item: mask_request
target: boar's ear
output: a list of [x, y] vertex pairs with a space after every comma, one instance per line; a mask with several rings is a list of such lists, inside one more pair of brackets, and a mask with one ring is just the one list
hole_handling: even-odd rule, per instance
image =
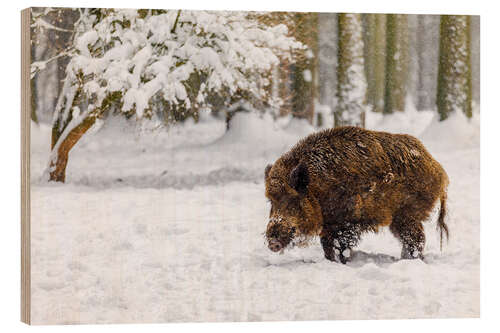
[[270, 171], [272, 167], [272, 165], [270, 164], [268, 164], [265, 169], [265, 179], [267, 179]]
[[289, 178], [289, 182], [290, 186], [296, 190], [300, 194], [305, 194], [307, 191], [307, 187], [309, 183], [309, 175], [307, 167], [303, 162], [300, 162], [291, 172]]

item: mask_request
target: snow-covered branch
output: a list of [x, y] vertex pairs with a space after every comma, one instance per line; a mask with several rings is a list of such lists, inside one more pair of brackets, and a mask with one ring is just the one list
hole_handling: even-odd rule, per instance
[[71, 55], [74, 50], [73, 48], [69, 48], [65, 50], [48, 59], [34, 62], [31, 63], [30, 70], [30, 78], [32, 79], [41, 71], [45, 69], [48, 64], [57, 59], [63, 57], [67, 56], [71, 56]]
[[250, 18], [247, 13], [236, 12], [186, 11], [169, 11], [156, 14], [149, 12], [145, 15], [137, 10], [110, 10], [103, 14], [98, 22], [95, 14], [88, 17], [86, 28], [75, 36], [74, 45], [76, 51], [67, 68], [68, 73], [80, 73], [91, 78], [82, 85], [84, 96], [95, 97], [98, 106], [111, 92], [122, 92], [122, 113], [134, 112], [138, 118], [149, 117], [151, 98], [159, 94], [166, 102], [187, 108], [205, 105], [208, 94], [224, 91], [231, 95], [241, 92], [260, 100], [271, 100], [262, 87], [268, 86], [271, 68], [279, 63], [279, 58], [288, 56], [291, 49], [301, 48], [302, 44], [291, 38], [285, 25], [268, 26]]
[[40, 29], [41, 28], [46, 29], [50, 29], [61, 32], [67, 32], [72, 33], [73, 31], [74, 30], [65, 29], [58, 27], [46, 21], [41, 17], [37, 17], [31, 25], [32, 28], [36, 28]]

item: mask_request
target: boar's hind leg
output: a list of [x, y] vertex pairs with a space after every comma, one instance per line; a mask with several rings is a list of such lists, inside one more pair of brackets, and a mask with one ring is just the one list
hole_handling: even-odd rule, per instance
[[423, 259], [423, 251], [425, 243], [425, 235], [423, 226], [421, 222], [411, 218], [406, 218], [399, 216], [395, 216], [390, 227], [391, 232], [401, 241], [402, 245], [401, 259]]
[[351, 251], [352, 247], [356, 246], [359, 241], [360, 233], [356, 228], [346, 228], [334, 230], [330, 230], [327, 226], [323, 230], [320, 240], [324, 251], [325, 258], [331, 261], [340, 262], [344, 264], [350, 259]]

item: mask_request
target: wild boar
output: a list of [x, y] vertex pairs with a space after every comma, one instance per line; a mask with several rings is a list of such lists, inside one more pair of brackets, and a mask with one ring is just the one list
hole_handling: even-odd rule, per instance
[[358, 244], [362, 235], [367, 232], [375, 232], [386, 225], [402, 245], [401, 257], [406, 259], [423, 258], [425, 236], [422, 222], [426, 220], [439, 199], [441, 204], [437, 224], [442, 242], [444, 233], [448, 239], [448, 228], [445, 222], [448, 178], [444, 169], [431, 155], [419, 140], [411, 136], [366, 130], [358, 127], [342, 127], [321, 131], [304, 138], [265, 170], [265, 193], [271, 204], [270, 216], [265, 235], [269, 249], [275, 253], [319, 235], [326, 259], [343, 263], [349, 259], [352, 248]]

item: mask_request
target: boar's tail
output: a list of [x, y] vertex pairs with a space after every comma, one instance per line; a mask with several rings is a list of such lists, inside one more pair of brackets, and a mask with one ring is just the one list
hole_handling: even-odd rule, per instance
[[448, 227], [445, 222], [444, 220], [447, 212], [447, 205], [446, 207], [447, 195], [446, 190], [444, 190], [441, 195], [440, 200], [441, 204], [437, 225], [438, 230], [439, 228], [440, 236], [440, 250], [442, 250], [443, 236], [444, 233], [446, 236], [447, 241], [449, 237], [449, 232]]

